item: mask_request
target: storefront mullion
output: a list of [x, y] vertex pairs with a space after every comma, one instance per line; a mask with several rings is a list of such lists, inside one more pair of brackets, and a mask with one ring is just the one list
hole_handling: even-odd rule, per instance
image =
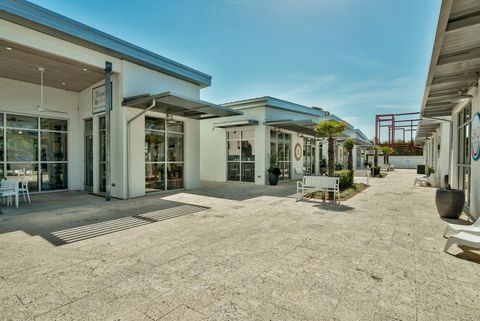
[[248, 129], [243, 130], [232, 130], [227, 132], [227, 180], [234, 181], [251, 182], [255, 182], [255, 134], [254, 130]]
[[470, 205], [470, 198], [471, 176], [471, 160], [470, 156], [471, 152], [471, 144], [470, 140], [471, 134], [471, 105], [467, 105], [458, 115], [458, 125], [457, 129], [458, 139], [457, 169], [458, 181], [458, 188], [465, 192], [465, 204], [468, 208]]
[[162, 118], [145, 117], [145, 188], [146, 192], [162, 191], [169, 190], [180, 189], [184, 187], [184, 123], [179, 121], [170, 120], [166, 120]]
[[67, 139], [68, 127], [67, 120], [11, 114], [2, 114], [2, 160], [2, 175], [10, 179], [18, 179], [18, 176], [23, 175], [30, 177], [29, 186], [29, 191], [36, 192], [67, 189], [68, 183], [67, 172], [68, 168], [67, 147]]
[[271, 143], [270, 154], [276, 156], [276, 160], [277, 164], [281, 171], [281, 175], [279, 177], [280, 180], [286, 180], [290, 179], [291, 165], [291, 135], [289, 134], [272, 130], [270, 135]]

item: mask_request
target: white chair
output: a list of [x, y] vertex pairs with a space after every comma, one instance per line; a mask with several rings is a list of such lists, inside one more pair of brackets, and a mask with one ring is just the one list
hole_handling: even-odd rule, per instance
[[22, 192], [25, 204], [28, 200], [29, 205], [30, 203], [31, 205], [31, 201], [28, 187], [29, 177], [24, 175], [21, 181], [19, 181], [20, 186], [18, 190], [20, 192]]
[[444, 237], [450, 232], [454, 232], [451, 234], [462, 232], [472, 233], [476, 233], [480, 234], [480, 219], [478, 219], [471, 225], [467, 225], [451, 224], [447, 224], [446, 228], [443, 235]]
[[447, 252], [450, 247], [454, 244], [460, 245], [464, 245], [472, 248], [480, 250], [480, 234], [478, 235], [462, 232], [459, 233], [451, 236], [450, 236], [447, 241], [444, 248], [444, 252]]
[[14, 195], [15, 199], [15, 204], [17, 209], [19, 207], [18, 186], [18, 181], [16, 180], [2, 180], [0, 183], [0, 191], [2, 194], [2, 196], [7, 198], [7, 206], [11, 206], [12, 204], [12, 198]]

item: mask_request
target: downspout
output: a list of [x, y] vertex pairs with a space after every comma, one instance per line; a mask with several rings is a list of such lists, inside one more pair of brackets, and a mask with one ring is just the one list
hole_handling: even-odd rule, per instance
[[448, 166], [448, 170], [449, 184], [451, 185], [452, 176], [451, 175], [452, 158], [453, 138], [453, 121], [440, 118], [433, 117], [429, 117], [421, 116], [422, 119], [432, 120], [437, 121], [444, 122], [448, 122], [450, 125], [449, 140], [449, 144], [450, 148], [449, 149]]
[[151, 105], [127, 121], [127, 160], [126, 164], [127, 176], [127, 199], [130, 199], [130, 153], [130, 126], [133, 121], [142, 116], [150, 110], [154, 108], [156, 105], [156, 101], [154, 98]]

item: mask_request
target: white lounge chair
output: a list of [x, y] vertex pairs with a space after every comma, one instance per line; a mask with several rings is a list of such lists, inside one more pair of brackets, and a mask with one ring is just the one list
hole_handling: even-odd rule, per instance
[[432, 175], [426, 176], [427, 175], [422, 176], [418, 176], [416, 177], [414, 183], [414, 187], [418, 182], [420, 186], [425, 186], [425, 184], [428, 184], [433, 187], [437, 187], [438, 186], [437, 181], [434, 175], [430, 174]]
[[478, 233], [480, 236], [480, 219], [478, 219], [471, 225], [450, 224], [447, 224], [446, 228], [443, 235], [444, 237], [450, 232], [454, 232], [451, 234], [453, 234], [461, 232], [474, 233]]
[[450, 236], [447, 241], [444, 248], [444, 252], [447, 252], [450, 247], [454, 244], [460, 245], [464, 245], [475, 249], [479, 249], [480, 251], [480, 235], [470, 234], [471, 233], [460, 232], [460, 233]]

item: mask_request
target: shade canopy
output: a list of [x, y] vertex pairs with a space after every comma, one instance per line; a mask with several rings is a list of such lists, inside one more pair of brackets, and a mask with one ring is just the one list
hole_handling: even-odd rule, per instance
[[249, 119], [243, 119], [241, 120], [236, 120], [221, 122], [215, 123], [214, 122], [213, 127], [220, 128], [239, 127], [243, 126], [258, 125], [258, 121], [257, 120]]
[[284, 120], [266, 120], [263, 124], [270, 126], [303, 134], [315, 137], [317, 133], [313, 130], [318, 123], [311, 119], [301, 120], [296, 120], [286, 119]]
[[[167, 114], [196, 119], [207, 119], [217, 117], [222, 117], [238, 115], [244, 114], [240, 111], [239, 111], [211, 103], [197, 99], [194, 99], [170, 92], [166, 92], [154, 95], [146, 94], [134, 97], [124, 98], [122, 105], [128, 107], [143, 109], [151, 108], [149, 110]], [[152, 109], [151, 107], [154, 102], [155, 106]]]

